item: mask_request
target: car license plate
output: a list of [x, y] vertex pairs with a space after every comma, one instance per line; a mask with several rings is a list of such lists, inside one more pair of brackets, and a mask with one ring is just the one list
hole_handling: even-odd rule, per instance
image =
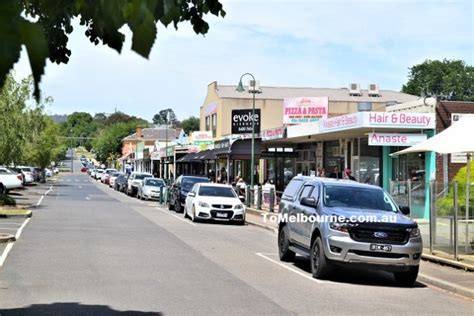
[[225, 213], [217, 212], [216, 215], [216, 217], [221, 218], [227, 218], [227, 214]]
[[391, 252], [392, 248], [392, 246], [390, 245], [372, 244], [370, 244], [370, 250], [373, 251]]

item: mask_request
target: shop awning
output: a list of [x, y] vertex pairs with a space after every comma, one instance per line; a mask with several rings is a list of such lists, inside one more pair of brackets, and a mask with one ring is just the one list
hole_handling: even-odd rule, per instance
[[[221, 149], [217, 149], [218, 151], [214, 154], [219, 158], [225, 159], [228, 157], [232, 160], [251, 160], [252, 143], [252, 139], [240, 139], [233, 142], [230, 148]], [[260, 159], [261, 151], [261, 139], [255, 139], [254, 153], [256, 159]]]

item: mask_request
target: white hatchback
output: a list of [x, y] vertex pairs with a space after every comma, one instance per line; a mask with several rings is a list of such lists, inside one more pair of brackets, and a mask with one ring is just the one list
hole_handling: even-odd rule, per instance
[[200, 219], [205, 220], [228, 221], [237, 222], [244, 225], [245, 219], [245, 207], [232, 187], [228, 185], [209, 183], [197, 183], [188, 194], [185, 203], [184, 217], [190, 217], [193, 222]]

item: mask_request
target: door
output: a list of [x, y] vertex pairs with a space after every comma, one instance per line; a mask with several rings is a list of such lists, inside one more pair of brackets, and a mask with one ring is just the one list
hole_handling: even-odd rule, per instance
[[306, 245], [310, 245], [312, 232], [314, 225], [318, 224], [314, 221], [317, 217], [318, 213], [319, 202], [320, 192], [320, 184], [315, 184], [309, 196], [310, 197], [314, 198], [318, 207], [302, 206], [303, 212], [306, 217], [308, 217], [308, 220], [304, 221], [302, 227], [302, 238], [305, 242]]
[[[301, 191], [299, 196], [297, 200], [292, 204], [292, 208], [290, 211], [290, 224], [291, 234], [295, 242], [296, 242], [306, 247], [306, 239], [304, 236], [304, 221], [301, 220], [301, 216], [305, 213], [305, 207], [300, 204], [301, 199], [304, 197], [309, 197], [313, 188], [313, 185], [305, 185]], [[292, 223], [292, 219], [295, 219]]]

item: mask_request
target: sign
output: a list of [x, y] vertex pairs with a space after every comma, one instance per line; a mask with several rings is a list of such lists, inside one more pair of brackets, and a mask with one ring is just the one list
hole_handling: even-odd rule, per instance
[[[467, 154], [465, 153], [454, 153], [450, 154], [450, 162], [453, 163], [458, 163], [467, 164]], [[458, 121], [463, 117], [473, 117], [474, 113], [452, 113], [451, 116], [451, 124], [455, 124]]]
[[141, 141], [137, 143], [135, 153], [136, 151], [136, 156], [135, 154], [136, 159], [143, 159], [143, 151], [145, 147], [144, 141]]
[[260, 109], [255, 109], [255, 117], [252, 117], [252, 109], [247, 109], [245, 110], [233, 110], [231, 116], [232, 134], [239, 134], [252, 133], [252, 123], [253, 121], [255, 126], [254, 131], [256, 133], [260, 133], [260, 126], [261, 118]]
[[229, 148], [230, 146], [230, 140], [228, 139], [223, 139], [214, 142], [214, 148], [217, 149], [222, 149]]
[[435, 129], [435, 113], [424, 113], [402, 112], [366, 112], [364, 117], [366, 126], [371, 127], [376, 127], [380, 126], [387, 127], [393, 126], [394, 127], [400, 128], [407, 127], [412, 128]]
[[196, 131], [192, 133], [192, 143], [195, 145], [208, 145], [213, 143], [212, 131]]
[[277, 128], [269, 129], [262, 131], [262, 137], [261, 137], [263, 141], [273, 140], [277, 139], [281, 139], [286, 137], [286, 128], [284, 127], [279, 127]]
[[283, 121], [284, 124], [294, 124], [311, 123], [318, 122], [320, 119], [327, 118], [328, 112], [328, 97], [299, 97], [295, 98], [284, 98]]
[[174, 156], [174, 152], [175, 146], [173, 145], [174, 146], [162, 147], [160, 149], [160, 157], [163, 158], [167, 157]]
[[353, 114], [348, 114], [322, 120], [320, 123], [320, 131], [323, 132], [337, 130], [342, 130], [350, 128], [357, 127], [362, 124], [361, 115], [359, 115], [363, 113], [351, 113]]
[[423, 134], [408, 134], [386, 133], [369, 133], [368, 140], [369, 146], [396, 146], [407, 147], [415, 145], [424, 141], [427, 139], [427, 135]]

